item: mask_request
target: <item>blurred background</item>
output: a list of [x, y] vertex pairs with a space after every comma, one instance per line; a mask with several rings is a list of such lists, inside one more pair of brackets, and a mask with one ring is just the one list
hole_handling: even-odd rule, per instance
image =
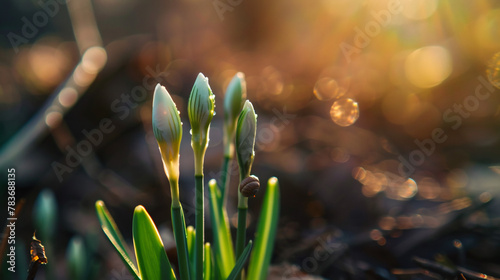
[[[30, 241], [34, 231], [46, 246], [49, 264], [40, 269], [37, 279], [72, 279], [68, 255], [73, 247], [86, 248], [80, 265], [88, 270], [88, 279], [132, 279], [100, 229], [94, 209], [95, 200], [104, 200], [127, 241], [131, 242], [132, 211], [137, 204], [144, 204], [159, 228], [168, 249], [174, 248], [170, 225], [169, 190], [151, 127], [151, 104], [154, 85], [161, 82], [173, 96], [184, 123], [184, 137], [181, 149], [181, 200], [187, 209], [194, 203], [193, 157], [190, 145], [187, 100], [197, 73], [206, 75], [216, 96], [216, 115], [212, 124], [205, 170], [205, 179], [218, 178], [222, 159], [222, 101], [227, 84], [237, 71], [245, 72], [248, 96], [259, 114], [254, 172], [263, 182], [273, 175], [279, 178], [282, 197], [272, 279], [306, 279], [306, 274], [331, 279], [440, 279], [439, 272], [428, 273], [412, 257], [420, 257], [435, 263], [500, 277], [500, 204], [496, 199], [500, 194], [500, 2], [492, 0], [336, 0], [306, 1], [221, 0], [205, 1], [71, 0], [3, 1], [0, 22], [0, 165], [7, 183], [7, 168], [15, 168], [18, 218], [16, 228], [19, 273], [11, 274], [2, 260], [3, 279], [25, 279]], [[254, 231], [263, 196], [263, 191], [250, 201], [249, 233]], [[229, 203], [230, 220], [236, 212], [236, 190], [238, 174], [233, 172]], [[187, 213], [188, 224], [194, 224], [194, 217]], [[0, 196], [6, 203], [8, 194], [3, 190]]]

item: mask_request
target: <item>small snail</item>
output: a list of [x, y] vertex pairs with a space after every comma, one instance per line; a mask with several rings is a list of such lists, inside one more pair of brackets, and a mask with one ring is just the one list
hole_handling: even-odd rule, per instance
[[257, 176], [252, 175], [248, 177], [247, 177], [241, 181], [240, 186], [240, 191], [243, 196], [248, 197], [254, 197], [258, 191], [260, 187], [260, 182]]

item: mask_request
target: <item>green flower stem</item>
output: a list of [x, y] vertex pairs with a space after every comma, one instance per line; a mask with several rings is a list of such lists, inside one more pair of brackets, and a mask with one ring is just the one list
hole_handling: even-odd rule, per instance
[[204, 188], [203, 175], [195, 175], [196, 203], [195, 222], [196, 228], [195, 251], [195, 280], [203, 280], [203, 269], [204, 247]]
[[185, 226], [182, 212], [182, 206], [179, 204], [174, 206], [174, 201], [173, 199], [171, 210], [172, 221], [175, 241], [177, 248], [179, 267], [180, 280], [191, 280], [189, 268], [189, 260], [187, 243]]
[[181, 207], [179, 196], [179, 192], [178, 179], [176, 178], [172, 178], [174, 179], [169, 179], [171, 195], [172, 203], [172, 207], [176, 207], [177, 208]]
[[[242, 208], [238, 207], [238, 224], [237, 231], [236, 252], [236, 258], [240, 257], [245, 247], [246, 233], [246, 221], [247, 211], [248, 207]], [[243, 270], [237, 278], [239, 280], [243, 274]], [[243, 199], [247, 200], [247, 197]]]
[[[225, 155], [222, 167], [221, 180], [221, 199], [220, 204], [225, 208], [226, 203], [227, 199], [227, 190], [229, 185], [230, 179], [230, 171], [229, 167], [232, 159], [232, 155]], [[229, 144], [232, 145], [232, 143]]]
[[[242, 195], [242, 193], [238, 190], [238, 223], [237, 230], [236, 253], [236, 260], [240, 257], [245, 247], [246, 237], [246, 225], [247, 221], [246, 220], [247, 216], [248, 204], [248, 198]], [[240, 169], [240, 183], [246, 177], [250, 176], [250, 167], [247, 172]], [[237, 279], [240, 280], [244, 273], [243, 269]]]
[[209, 85], [208, 80], [202, 73], [199, 73], [193, 86], [188, 103], [188, 113], [191, 126], [191, 144], [194, 154], [195, 176], [195, 198], [196, 202], [195, 213], [196, 237], [195, 244], [195, 280], [203, 280], [204, 236], [204, 193], [203, 170], [203, 166], [205, 154], [208, 145], [210, 124], [215, 112], [214, 95]]

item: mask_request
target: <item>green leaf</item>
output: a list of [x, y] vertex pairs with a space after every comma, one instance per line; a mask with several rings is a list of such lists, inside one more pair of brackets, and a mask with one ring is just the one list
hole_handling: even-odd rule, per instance
[[85, 274], [89, 271], [87, 267], [87, 255], [86, 250], [81, 237], [79, 236], [75, 236], [70, 240], [67, 251], [66, 256], [68, 266], [68, 270], [70, 275], [70, 279], [81, 280], [85, 278]]
[[255, 237], [255, 247], [250, 258], [247, 280], [257, 280], [266, 279], [274, 245], [279, 216], [280, 198], [278, 179], [275, 176], [269, 179], [260, 217], [259, 219], [257, 231]]
[[[241, 255], [238, 259], [235, 266], [230, 274], [227, 279], [228, 280], [234, 280], [239, 276], [241, 271], [243, 268], [245, 263], [251, 252], [252, 246], [252, 241], [250, 240], [248, 244], [244, 250], [243, 251]], [[263, 278], [261, 279], [266, 279], [264, 278]]]
[[97, 215], [101, 225], [103, 231], [107, 237], [118, 253], [125, 265], [129, 270], [136, 280], [140, 280], [139, 272], [128, 254], [129, 250], [130, 250], [117, 227], [115, 222], [106, 207], [103, 201], [99, 200], [95, 204]]
[[195, 244], [196, 232], [193, 226], [188, 226], [186, 229], [186, 235], [189, 258], [190, 263], [191, 275], [195, 275], [195, 270], [194, 272], [195, 264]]
[[210, 243], [205, 243], [205, 252], [204, 260], [205, 258], [204, 265], [204, 280], [210, 280], [215, 279], [213, 274], [213, 270], [212, 265], [213, 267], [212, 258], [212, 253]]
[[235, 260], [232, 241], [227, 217], [224, 210], [220, 204], [219, 194], [216, 180], [212, 179], [209, 182], [210, 213], [214, 239], [214, 257], [215, 265], [220, 274], [223, 279], [227, 277], [230, 273], [235, 264]]
[[134, 246], [140, 275], [143, 280], [167, 280], [176, 279], [167, 256], [159, 233], [153, 221], [143, 206], [137, 206], [135, 209], [133, 219], [133, 234]]
[[42, 240], [52, 240], [54, 236], [54, 231], [56, 227], [57, 213], [57, 203], [55, 197], [53, 193], [50, 189], [45, 189], [40, 192], [37, 198], [33, 210], [33, 217], [37, 232], [37, 233]]

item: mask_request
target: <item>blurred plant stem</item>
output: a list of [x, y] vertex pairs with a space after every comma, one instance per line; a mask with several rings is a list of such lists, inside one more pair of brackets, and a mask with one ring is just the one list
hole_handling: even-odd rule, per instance
[[[69, 1], [67, 6], [72, 24], [72, 27], [81, 56], [79, 63], [75, 66], [69, 77], [59, 86], [38, 111], [0, 150], [0, 167], [5, 168], [8, 164], [12, 164], [17, 158], [28, 151], [52, 129], [60, 125], [65, 114], [76, 104], [78, 100], [86, 91], [95, 79], [107, 62], [107, 55], [106, 51], [102, 46], [102, 42], [99, 31], [96, 24], [94, 14], [90, 0], [82, 0], [78, 1]], [[62, 95], [69, 91], [74, 91], [77, 95], [75, 102], [70, 105], [63, 105], [60, 101]]]
[[[223, 161], [221, 173], [221, 199], [220, 204], [224, 207], [222, 208], [227, 209], [225, 208], [227, 201], [227, 191], [230, 184], [230, 178], [231, 176], [230, 171], [231, 171], [229, 167], [232, 161], [232, 155], [225, 155]], [[232, 142], [227, 144], [225, 143], [223, 144], [227, 145], [234, 146]]]

